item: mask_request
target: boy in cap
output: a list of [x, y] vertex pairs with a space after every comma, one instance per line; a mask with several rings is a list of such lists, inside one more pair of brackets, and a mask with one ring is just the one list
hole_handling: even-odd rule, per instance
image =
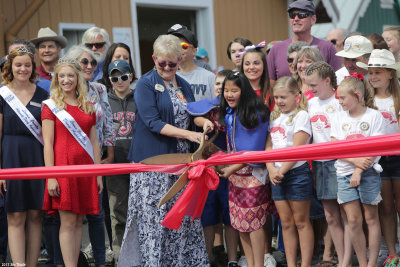
[[168, 30], [168, 34], [171, 34], [176, 36], [180, 39], [181, 43], [182, 51], [182, 60], [179, 66], [179, 70], [177, 74], [184, 78], [190, 85], [196, 101], [203, 99], [210, 99], [214, 98], [213, 90], [214, 86], [215, 76], [212, 72], [208, 71], [203, 68], [199, 67], [195, 64], [194, 57], [197, 51], [198, 41], [195, 35], [192, 31], [188, 30], [186, 26], [183, 26], [179, 24], [175, 24]]
[[[115, 60], [109, 64], [108, 73], [112, 88], [108, 94], [108, 100], [112, 110], [114, 130], [116, 135], [116, 141], [114, 149], [114, 163], [129, 163], [127, 158], [132, 138], [135, 119], [135, 113], [136, 109], [133, 96], [133, 92], [130, 88], [130, 83], [134, 77], [129, 64], [123, 60]], [[119, 256], [126, 223], [129, 191], [130, 174], [121, 174], [123, 175], [106, 176], [106, 180], [109, 200], [112, 231], [112, 247], [114, 254], [114, 259], [117, 264]]]
[[291, 42], [302, 41], [306, 42], [312, 46], [317, 46], [321, 52], [326, 62], [332, 66], [336, 70], [340, 68], [342, 64], [341, 59], [335, 56], [336, 50], [332, 43], [326, 41], [315, 37], [311, 35], [311, 28], [316, 23], [315, 6], [311, 1], [305, 0], [297, 0], [289, 5], [287, 10], [290, 20], [290, 25], [294, 36], [273, 46], [270, 51], [267, 58], [269, 75], [271, 82], [271, 86], [273, 86], [274, 82], [281, 77], [286, 76], [291, 76], [287, 62], [286, 56], [288, 47]]
[[342, 51], [336, 53], [337, 56], [344, 58], [344, 67], [336, 71], [337, 83], [338, 85], [343, 80], [345, 76], [347, 76], [352, 73], [357, 72], [361, 72], [364, 76], [369, 72], [364, 69], [357, 66], [356, 62], [361, 62], [367, 64], [369, 59], [370, 54], [373, 50], [373, 46], [371, 42], [365, 37], [360, 35], [349, 36], [345, 41], [344, 48]]

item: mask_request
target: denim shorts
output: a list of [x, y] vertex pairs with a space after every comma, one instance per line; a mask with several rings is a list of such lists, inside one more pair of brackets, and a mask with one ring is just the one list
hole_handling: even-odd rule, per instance
[[219, 177], [219, 184], [216, 190], [210, 190], [207, 198], [201, 218], [202, 226], [205, 227], [215, 225], [222, 221], [226, 225], [231, 225], [229, 211], [229, 180], [224, 178]]
[[360, 184], [358, 187], [351, 187], [350, 184], [351, 174], [346, 176], [337, 176], [338, 182], [338, 203], [341, 204], [353, 201], [359, 199], [361, 203], [366, 204], [373, 205], [377, 205], [382, 199], [380, 194], [381, 186], [381, 179], [379, 174], [373, 168], [369, 168], [362, 173]]
[[307, 162], [302, 165], [293, 169], [289, 170], [284, 176], [281, 183], [276, 186], [271, 184], [271, 188], [274, 201], [285, 200], [291, 200], [295, 201], [310, 200], [313, 194], [313, 183], [311, 171], [308, 163]]
[[337, 180], [336, 169], [335, 165], [336, 160], [331, 160], [327, 161], [313, 161], [312, 165], [315, 177], [316, 183], [316, 192], [318, 200], [330, 200], [337, 199], [338, 184]]
[[380, 175], [382, 180], [400, 180], [400, 156], [396, 155], [394, 156], [382, 156], [379, 162], [383, 169], [383, 171]]

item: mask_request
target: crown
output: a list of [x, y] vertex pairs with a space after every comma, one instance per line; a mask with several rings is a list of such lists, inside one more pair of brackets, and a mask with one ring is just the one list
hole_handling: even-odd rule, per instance
[[33, 54], [25, 45], [21, 45], [23, 46], [20, 46], [13, 50], [12, 52], [20, 52], [18, 53], [33, 55]]
[[57, 65], [65, 64], [74, 65], [78, 65], [79, 67], [78, 61], [76, 59], [69, 57], [62, 57], [64, 58], [60, 58], [58, 61]]

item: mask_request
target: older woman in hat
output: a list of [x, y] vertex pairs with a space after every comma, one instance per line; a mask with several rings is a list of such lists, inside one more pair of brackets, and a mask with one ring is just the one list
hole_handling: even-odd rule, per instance
[[[376, 49], [372, 51], [368, 64], [357, 62], [357, 66], [368, 70], [368, 78], [370, 83], [374, 89], [373, 93], [375, 104], [378, 109], [382, 114], [384, 118], [386, 133], [391, 134], [399, 132], [400, 92], [398, 79], [400, 72], [400, 63], [396, 63], [394, 55], [389, 51], [385, 49]], [[400, 214], [400, 155], [384, 156], [379, 162], [384, 170], [380, 174], [382, 181], [382, 190], [381, 188], [382, 203], [379, 210], [381, 221], [381, 227], [388, 250], [389, 254], [387, 261], [396, 261], [398, 255], [395, 248], [396, 240], [396, 210], [398, 215]]]
[[[128, 158], [134, 162], [139, 162], [149, 157], [169, 153], [186, 153], [190, 151], [191, 142], [199, 142], [201, 134], [190, 130], [192, 122], [187, 111], [187, 103], [195, 100], [189, 84], [182, 78], [176, 74], [181, 59], [182, 49], [178, 37], [171, 35], [161, 35], [155, 41], [153, 47], [153, 60], [156, 67], [144, 75], [138, 81], [134, 97], [137, 109], [134, 134]], [[208, 260], [200, 219], [195, 219], [192, 224], [189, 218], [184, 218], [182, 225], [178, 231], [163, 227], [160, 223], [176, 201], [177, 196], [158, 209], [157, 204], [163, 196], [178, 178], [177, 176], [153, 172], [131, 174], [128, 215], [124, 239], [121, 249], [118, 266], [207, 266]]]

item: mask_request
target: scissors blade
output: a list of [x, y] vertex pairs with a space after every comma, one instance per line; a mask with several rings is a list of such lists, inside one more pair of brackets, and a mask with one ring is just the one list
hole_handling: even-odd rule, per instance
[[150, 165], [159, 165], [180, 164], [186, 164], [191, 162], [191, 153], [177, 153], [173, 154], [164, 154], [151, 157], [145, 159], [140, 162], [140, 163]]
[[169, 190], [162, 198], [158, 204], [158, 208], [160, 207], [175, 196], [188, 182], [188, 171], [190, 167], [187, 167], [183, 173]]

